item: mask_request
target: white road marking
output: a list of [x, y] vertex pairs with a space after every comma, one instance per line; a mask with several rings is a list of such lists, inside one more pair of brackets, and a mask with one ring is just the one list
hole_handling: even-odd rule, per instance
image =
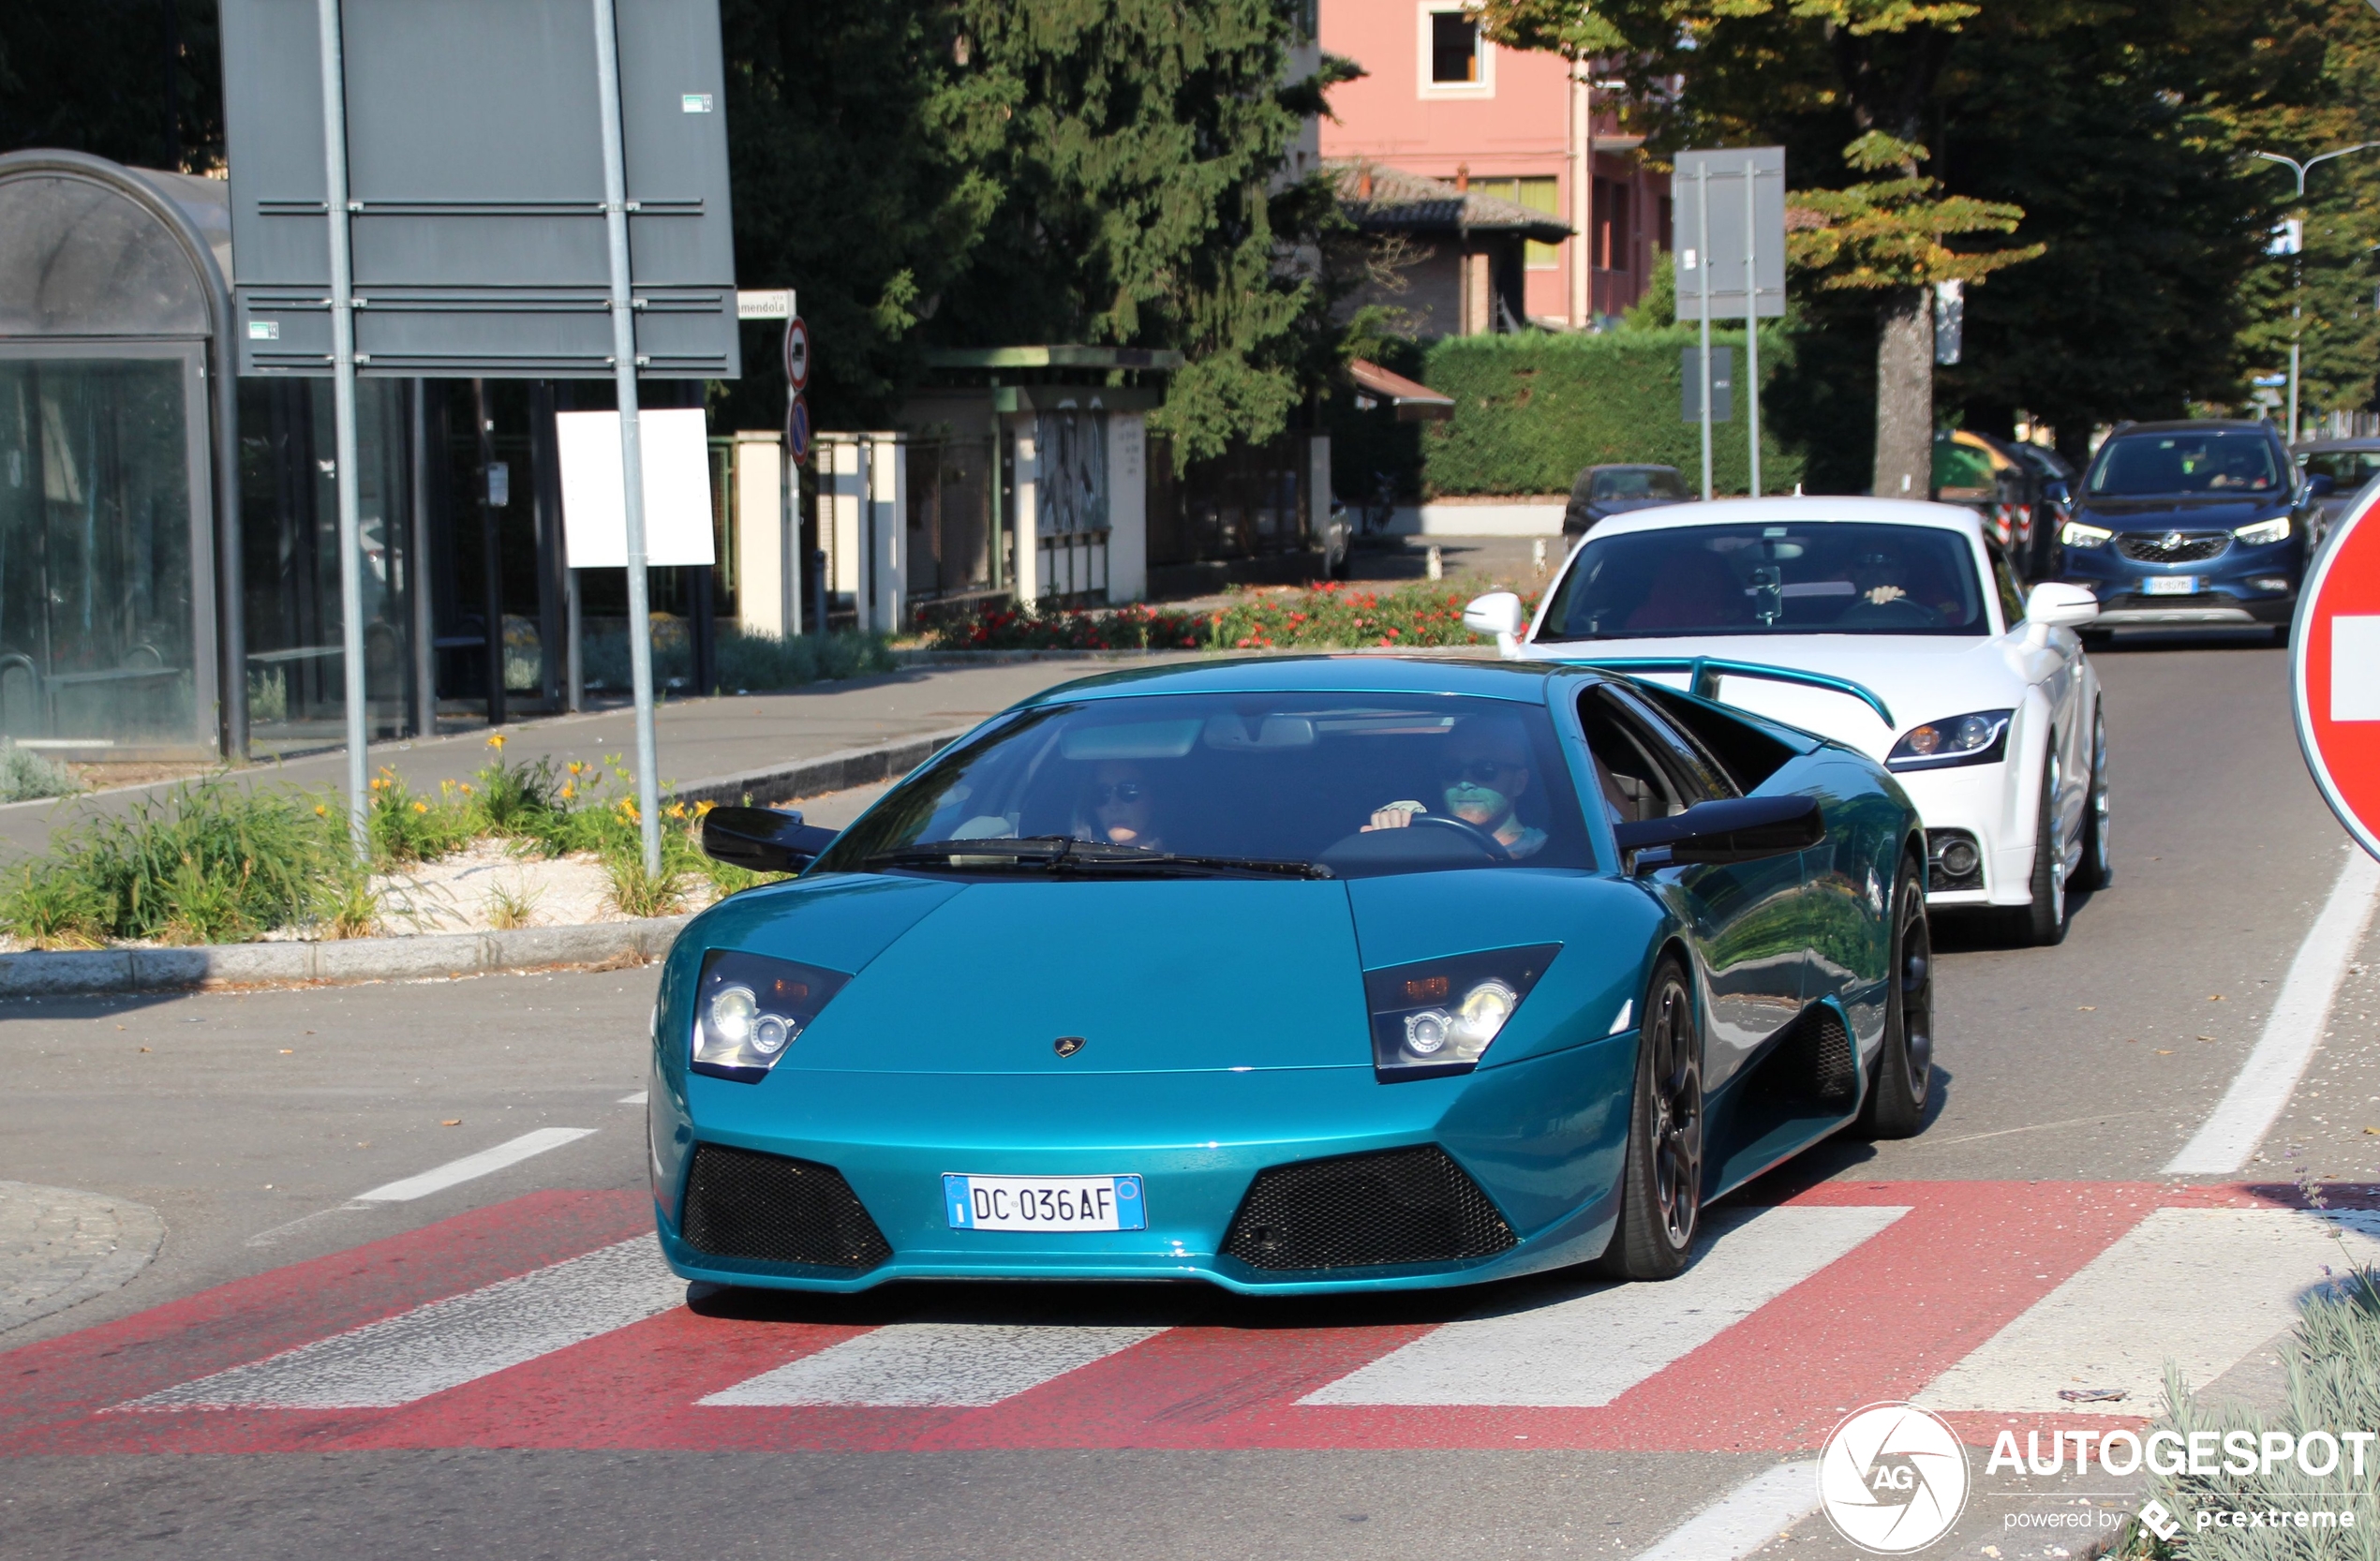
[[1584, 1407], [1605, 1405], [1876, 1235], [1909, 1211], [1903, 1206], [1735, 1209], [1711, 1217], [1694, 1265], [1666, 1284], [1603, 1284], [1569, 1299], [1479, 1315], [1448, 1324], [1302, 1398], [1303, 1405], [1405, 1405]]
[[2209, 1119], [2164, 1168], [2167, 1174], [2224, 1175], [2240, 1171], [2286, 1104], [2322, 1036], [2341, 977], [2359, 945], [2380, 894], [2380, 861], [2352, 846], [2328, 898], [2290, 964], [2283, 985], [2259, 1040]]
[[669, 1271], [652, 1237], [643, 1236], [470, 1292], [439, 1300], [389, 1318], [146, 1396], [119, 1407], [134, 1410], [250, 1407], [316, 1409], [397, 1407], [646, 1319], [682, 1303], [686, 1284]]
[[1816, 1461], [1778, 1464], [1762, 1472], [1700, 1511], [1637, 1557], [1635, 1561], [1739, 1561], [1779, 1535], [1788, 1525], [1820, 1506]]
[[853, 1405], [856, 1406], [989, 1406], [1166, 1331], [1153, 1327], [1090, 1327], [941, 1323], [886, 1325], [701, 1399], [709, 1406]]
[[595, 1129], [570, 1128], [542, 1128], [419, 1174], [359, 1194], [354, 1201], [362, 1203], [401, 1202], [414, 1200], [494, 1172], [591, 1134]]
[[[2160, 1209], [1924, 1390], [1915, 1402], [1936, 1410], [2151, 1414], [2161, 1406], [2164, 1366], [2170, 1358], [2194, 1388], [2203, 1387], [2297, 1321], [2298, 1298], [2356, 1264], [2380, 1260], [2380, 1212], [2216, 1209]], [[2066, 1388], [2117, 1388], [2127, 1392], [2119, 1409], [2107, 1404], [2070, 1405], [2056, 1396]]]
[[623, 1106], [642, 1106], [647, 1104], [648, 1091], [640, 1090], [618, 1099], [616, 1104]]

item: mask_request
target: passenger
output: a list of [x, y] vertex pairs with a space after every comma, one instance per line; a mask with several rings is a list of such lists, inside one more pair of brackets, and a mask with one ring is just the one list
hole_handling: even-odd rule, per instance
[[1109, 761], [1099, 763], [1077, 813], [1076, 839], [1161, 853], [1167, 849], [1155, 820], [1156, 810], [1151, 782], [1141, 765], [1126, 761]]
[[[1547, 842], [1546, 831], [1523, 824], [1514, 810], [1532, 783], [1527, 737], [1518, 718], [1474, 715], [1459, 721], [1448, 738], [1449, 750], [1441, 758], [1439, 777], [1445, 812], [1492, 836], [1514, 859], [1532, 855]], [[1389, 803], [1375, 810], [1363, 832], [1409, 826], [1415, 817], [1431, 811], [1422, 802], [1407, 800]]]

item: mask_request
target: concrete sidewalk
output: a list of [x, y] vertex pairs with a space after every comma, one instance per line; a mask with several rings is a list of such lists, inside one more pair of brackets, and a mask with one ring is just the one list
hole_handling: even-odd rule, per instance
[[[804, 759], [966, 727], [1042, 689], [1122, 667], [1196, 657], [1136, 657], [1120, 661], [1076, 659], [917, 667], [784, 692], [671, 701], [657, 711], [658, 766], [663, 788], [722, 777], [769, 771]], [[551, 759], [558, 769], [573, 759], [595, 763], [616, 753], [633, 767], [633, 713], [622, 707], [518, 722], [504, 728], [508, 760]], [[53, 828], [92, 812], [119, 812], [171, 791], [172, 783], [161, 782], [53, 800], [0, 806], [0, 861], [46, 850]], [[444, 737], [375, 744], [369, 764], [394, 769], [415, 792], [434, 792], [441, 780], [467, 779], [487, 761], [486, 734], [477, 731]], [[237, 783], [340, 791], [346, 776], [343, 750], [228, 771]]]

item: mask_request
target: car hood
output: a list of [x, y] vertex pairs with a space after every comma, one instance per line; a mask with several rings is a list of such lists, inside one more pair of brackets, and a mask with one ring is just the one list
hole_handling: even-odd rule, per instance
[[[1722, 677], [1717, 697], [1725, 703], [1846, 744], [1880, 760], [1886, 756], [1900, 734], [1926, 721], [1978, 710], [2013, 708], [2022, 704], [2029, 682], [2028, 648], [2006, 638], [1937, 635], [1788, 635], [1759, 637], [1746, 635], [1530, 644], [1523, 651], [1531, 658], [1616, 662], [1637, 658], [1705, 657], [1779, 666], [1848, 679], [1878, 694], [1895, 720], [1889, 728], [1864, 702], [1845, 694], [1745, 677]], [[1686, 674], [1658, 674], [1647, 678], [1684, 690], [1689, 681]]]
[[2168, 496], [2124, 498], [2086, 498], [2078, 500], [2075, 519], [2121, 531], [2229, 528], [2289, 511], [2288, 495], [2241, 495]]

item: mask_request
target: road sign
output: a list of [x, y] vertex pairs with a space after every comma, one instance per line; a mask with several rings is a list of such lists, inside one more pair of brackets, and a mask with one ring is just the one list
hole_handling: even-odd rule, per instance
[[786, 423], [785, 441], [790, 458], [797, 464], [807, 459], [812, 440], [812, 432], [805, 397], [797, 394], [791, 398]]
[[788, 320], [783, 341], [783, 364], [790, 393], [797, 396], [805, 392], [811, 369], [811, 347], [806, 323], [799, 316], [793, 316]]
[[[1712, 397], [1710, 418], [1715, 424], [1733, 422], [1733, 349], [1720, 347], [1710, 349]], [[1681, 349], [1681, 416], [1683, 423], [1697, 424], [1703, 420], [1702, 382], [1702, 351], [1695, 347]]]
[[[335, 349], [327, 211], [325, 80], [335, 81], [347, 170], [343, 216], [352, 246], [355, 364], [364, 377], [602, 378], [615, 375], [602, 106], [595, 7], [589, 0], [337, 0], [340, 65], [325, 72], [319, 0], [224, 0], [220, 13], [240, 374], [331, 375]], [[645, 378], [717, 379], [739, 375], [722, 62], [717, 0], [641, 0], [617, 7], [617, 127], [631, 178], [621, 195], [631, 243], [635, 367]]]
[[793, 290], [739, 290], [736, 294], [737, 317], [740, 320], [787, 320], [793, 313]]
[[[1677, 153], [1673, 175], [1678, 320], [1697, 320], [1706, 303], [1713, 320], [1744, 318], [1748, 258], [1760, 317], [1776, 318], [1784, 313], [1786, 267], [1784, 216], [1786, 201], [1784, 154], [1780, 147], [1753, 147]], [[1748, 213], [1746, 180], [1748, 166], [1754, 185]]]
[[2342, 823], [2366, 850], [2380, 857], [2380, 524], [2372, 514], [2380, 505], [2380, 489], [2373, 489], [2336, 525], [2302, 589], [2293, 630], [2292, 680], [2299, 743], [2316, 783]]

